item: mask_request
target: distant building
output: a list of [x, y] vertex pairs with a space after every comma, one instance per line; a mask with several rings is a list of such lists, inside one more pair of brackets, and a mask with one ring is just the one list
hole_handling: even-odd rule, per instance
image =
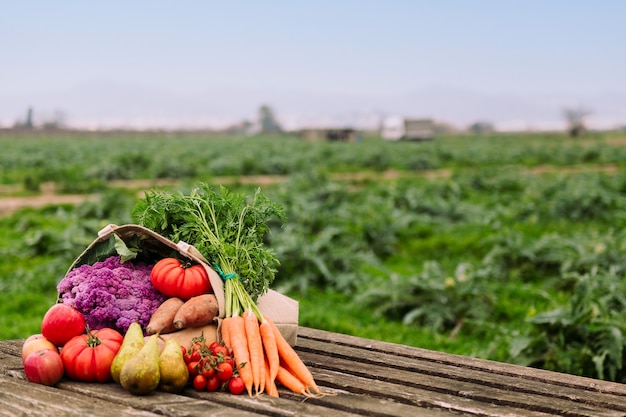
[[429, 140], [434, 138], [435, 130], [435, 122], [431, 119], [412, 119], [397, 117], [389, 117], [383, 121], [381, 129], [381, 136], [386, 140], [396, 141], [397, 140], [407, 140], [411, 141], [416, 140]]
[[358, 140], [357, 132], [353, 129], [349, 128], [331, 128], [329, 129], [319, 128], [300, 129], [300, 137], [305, 140], [312, 141], [331, 141], [354, 142]]

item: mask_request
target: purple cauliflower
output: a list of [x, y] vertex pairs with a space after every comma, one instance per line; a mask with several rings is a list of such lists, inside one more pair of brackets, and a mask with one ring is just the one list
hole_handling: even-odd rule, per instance
[[132, 322], [138, 321], [142, 328], [146, 327], [153, 313], [167, 297], [154, 288], [150, 280], [150, 273], [153, 266], [128, 261], [122, 264], [119, 256], [112, 256], [101, 262], [97, 262], [92, 265], [83, 265], [70, 271], [59, 283], [57, 287], [60, 299], [63, 303], [74, 307], [84, 315], [87, 325], [92, 329], [100, 329], [106, 327], [113, 328], [124, 334]]

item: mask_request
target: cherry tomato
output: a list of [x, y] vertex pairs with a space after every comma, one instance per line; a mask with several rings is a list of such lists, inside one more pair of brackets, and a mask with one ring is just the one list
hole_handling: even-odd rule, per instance
[[233, 369], [233, 371], [236, 367], [235, 361], [233, 357], [231, 356], [229, 356], [224, 359], [225, 364], [226, 363], [229, 363]]
[[196, 349], [193, 349], [191, 353], [191, 361], [193, 362], [199, 362], [202, 356], [200, 350]]
[[229, 392], [235, 395], [237, 395], [241, 394], [245, 390], [245, 386], [241, 377], [237, 376], [233, 376], [229, 381], [228, 384], [228, 388]]
[[222, 382], [216, 375], [208, 379], [206, 389], [211, 392], [216, 392], [214, 391], [220, 390], [219, 389]]
[[194, 361], [187, 363], [188, 370], [191, 376], [194, 376], [198, 375], [198, 362], [192, 362]]
[[201, 370], [202, 375], [206, 377], [207, 378], [213, 377], [216, 373], [216, 370], [214, 366], [212, 366], [208, 363], [206, 363], [202, 368], [202, 372]]
[[211, 349], [213, 355], [218, 356], [221, 354], [224, 357], [229, 355], [229, 353], [228, 348], [222, 345], [218, 345]]
[[194, 377], [193, 381], [193, 385], [194, 387], [197, 391], [201, 391], [205, 389], [207, 385], [207, 378], [200, 374]]
[[233, 373], [233, 369], [229, 362], [223, 362], [217, 365], [217, 375], [219, 379], [223, 382], [227, 381], [232, 377]]

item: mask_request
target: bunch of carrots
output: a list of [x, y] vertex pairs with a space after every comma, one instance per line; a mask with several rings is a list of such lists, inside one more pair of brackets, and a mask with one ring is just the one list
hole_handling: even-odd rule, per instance
[[231, 347], [237, 364], [245, 364], [237, 369], [249, 395], [265, 393], [271, 396], [278, 397], [277, 382], [295, 393], [307, 396], [324, 395], [317, 385], [310, 371], [293, 348], [285, 339], [273, 321], [262, 314], [237, 278], [225, 279], [226, 311], [226, 316], [222, 321], [220, 329], [221, 338], [225, 345]]

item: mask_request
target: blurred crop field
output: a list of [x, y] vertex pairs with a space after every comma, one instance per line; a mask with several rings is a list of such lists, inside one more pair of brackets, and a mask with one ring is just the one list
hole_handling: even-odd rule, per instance
[[131, 210], [139, 195], [152, 187], [186, 191], [203, 182], [251, 194], [256, 188], [285, 207], [289, 222], [273, 228], [267, 243], [275, 250], [282, 265], [272, 287], [300, 301], [300, 325], [431, 349], [626, 383], [626, 133], [593, 133], [577, 139], [558, 134], [493, 134], [485, 136], [442, 136], [426, 142], [387, 142], [373, 135], [352, 143], [308, 142], [291, 135], [250, 137], [171, 134], [93, 134], [0, 136], [0, 203], [50, 197], [43, 205], [0, 211], [0, 339], [24, 338], [38, 331], [43, 314], [56, 299], [56, 285], [73, 261], [105, 225], [132, 223]]

